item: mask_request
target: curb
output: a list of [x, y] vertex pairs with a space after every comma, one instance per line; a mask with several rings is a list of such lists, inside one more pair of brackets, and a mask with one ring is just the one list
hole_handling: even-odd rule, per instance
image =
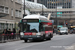
[[0, 43], [4, 43], [8, 42], [19, 41], [21, 39], [12, 39], [14, 40], [10, 40], [0, 41]]

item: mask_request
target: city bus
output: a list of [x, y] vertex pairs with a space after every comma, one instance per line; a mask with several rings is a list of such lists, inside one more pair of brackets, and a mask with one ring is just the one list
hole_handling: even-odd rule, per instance
[[51, 20], [48, 20], [47, 17], [39, 15], [27, 15], [29, 16], [25, 16], [19, 23], [19, 27], [21, 31], [20, 34], [20, 39], [25, 41], [26, 42], [29, 40], [45, 40], [43, 39], [51, 40], [51, 39], [53, 36], [53, 28]]

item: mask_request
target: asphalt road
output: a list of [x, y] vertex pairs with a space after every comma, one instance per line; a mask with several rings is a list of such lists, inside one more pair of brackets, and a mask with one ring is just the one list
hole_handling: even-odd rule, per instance
[[75, 34], [71, 34], [67, 35], [57, 35], [52, 38], [52, 40], [45, 41], [41, 42], [32, 42], [24, 43], [24, 41], [17, 41], [4, 43], [0, 43], [0, 50], [75, 50], [75, 45], [74, 47], [75, 41]]

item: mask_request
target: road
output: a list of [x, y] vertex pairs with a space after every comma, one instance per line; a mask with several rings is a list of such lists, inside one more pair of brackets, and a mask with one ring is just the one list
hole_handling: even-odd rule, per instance
[[67, 35], [57, 35], [52, 38], [52, 40], [45, 41], [41, 42], [33, 42], [23, 43], [25, 42], [21, 40], [19, 41], [10, 42], [4, 43], [0, 43], [0, 50], [70, 50], [68, 49], [73, 50], [75, 50], [74, 46], [75, 42], [75, 34], [71, 34]]

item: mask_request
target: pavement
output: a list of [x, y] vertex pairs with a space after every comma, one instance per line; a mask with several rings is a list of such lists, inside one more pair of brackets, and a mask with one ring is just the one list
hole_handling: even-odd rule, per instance
[[51, 40], [47, 40], [40, 42], [32, 42], [24, 43], [24, 41], [22, 40], [10, 42], [4, 43], [0, 43], [0, 50], [75, 50], [75, 39], [74, 41], [75, 37], [75, 34], [70, 34], [68, 35], [58, 35], [54, 36]]
[[8, 40], [4, 40], [0, 41], [0, 43], [4, 43], [8, 42], [19, 41], [21, 39], [12, 39], [10, 40], [9, 38]]

